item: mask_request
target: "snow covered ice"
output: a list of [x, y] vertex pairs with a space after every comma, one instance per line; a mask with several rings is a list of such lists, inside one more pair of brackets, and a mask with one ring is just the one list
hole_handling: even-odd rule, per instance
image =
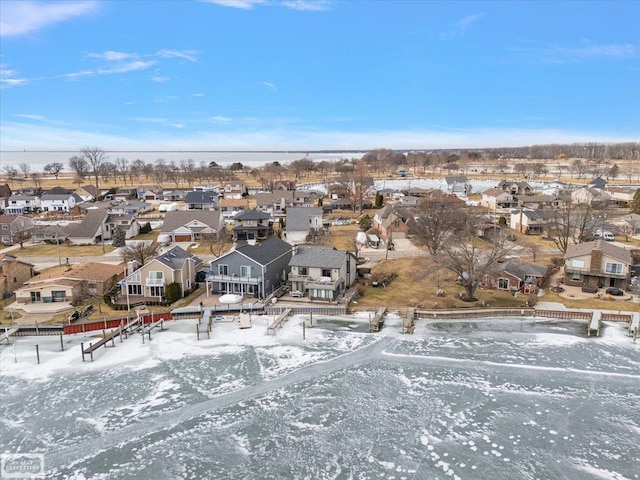
[[[190, 479], [287, 478], [332, 479], [437, 479], [640, 478], [640, 346], [631, 342], [624, 325], [606, 324], [600, 338], [586, 338], [582, 324], [572, 322], [493, 319], [441, 322], [418, 320], [415, 335], [400, 335], [400, 319], [391, 314], [380, 333], [367, 334], [368, 314], [314, 319], [303, 341], [301, 324], [308, 316], [291, 317], [272, 337], [265, 332], [271, 317], [254, 317], [252, 329], [240, 330], [236, 324], [214, 324], [210, 339], [196, 340], [194, 321], [169, 321], [165, 332], [154, 331], [150, 342], [135, 336], [95, 353], [95, 362], [81, 362], [80, 342], [89, 342], [90, 336], [65, 336], [65, 352], [61, 352], [58, 337], [18, 338], [0, 348], [0, 453], [36, 452], [45, 454], [46, 478]], [[41, 365], [36, 364], [35, 343], [40, 345]]]

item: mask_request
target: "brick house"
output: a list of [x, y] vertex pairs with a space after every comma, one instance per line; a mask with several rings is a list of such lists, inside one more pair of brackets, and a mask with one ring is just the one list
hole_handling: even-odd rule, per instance
[[631, 252], [624, 248], [599, 239], [594, 241], [569, 246], [565, 255], [564, 276], [565, 285], [593, 288], [601, 288], [616, 287], [625, 290], [628, 284], [633, 263]]
[[0, 254], [0, 298], [7, 298], [11, 296], [15, 290], [23, 286], [23, 283], [35, 275], [34, 265], [7, 254]]

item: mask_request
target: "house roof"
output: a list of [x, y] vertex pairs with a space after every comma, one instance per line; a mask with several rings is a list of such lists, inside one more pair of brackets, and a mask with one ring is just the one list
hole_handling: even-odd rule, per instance
[[88, 210], [82, 222], [79, 224], [70, 232], [69, 237], [76, 237], [85, 238], [94, 237], [101, 227], [108, 215], [107, 211], [103, 209], [98, 209], [96, 210]]
[[275, 192], [260, 192], [256, 193], [256, 204], [259, 206], [268, 206], [273, 204], [277, 199], [278, 203], [284, 197], [285, 201], [291, 203], [293, 199], [293, 191], [287, 190], [280, 190]]
[[69, 195], [73, 192], [70, 190], [64, 187], [60, 186], [55, 186], [50, 188], [44, 193], [47, 194], [60, 194]]
[[99, 195], [100, 191], [93, 185], [88, 184], [90, 185], [85, 185], [79, 188], [78, 190], [82, 189], [83, 190], [91, 195], [95, 197]]
[[510, 193], [503, 190], [499, 188], [491, 188], [482, 192], [483, 196], [489, 196], [496, 197], [502, 195], [509, 195]]
[[96, 262], [88, 262], [80, 264], [64, 265], [55, 267], [45, 270], [35, 277], [24, 282], [29, 284], [40, 283], [44, 281], [59, 279], [76, 280], [88, 280], [104, 282], [110, 278], [123, 273], [123, 266]]
[[234, 217], [234, 221], [258, 220], [266, 220], [270, 218], [270, 215], [267, 213], [259, 211], [255, 209], [252, 209], [239, 214]]
[[447, 184], [458, 183], [467, 183], [469, 179], [465, 176], [445, 176], [444, 179]]
[[310, 227], [310, 223], [309, 220], [311, 216], [322, 216], [323, 210], [321, 207], [293, 207], [287, 209], [286, 216], [286, 231], [308, 231]]
[[12, 223], [20, 218], [27, 219], [31, 220], [29, 219], [31, 218], [19, 215], [0, 215], [0, 224], [12, 224]]
[[17, 193], [19, 194], [14, 194], [9, 197], [8, 200], [13, 201], [32, 201], [38, 198], [37, 196], [29, 194], [23, 194]]
[[554, 211], [548, 210], [538, 210], [520, 209], [516, 209], [511, 212], [512, 215], [519, 215], [521, 211], [528, 219], [533, 220], [548, 220], [553, 218], [557, 215]]
[[178, 246], [175, 246], [170, 250], [154, 258], [161, 263], [175, 270], [180, 269], [189, 259], [193, 259], [196, 266], [202, 264], [202, 260]]
[[245, 198], [221, 198], [219, 201], [219, 206], [222, 207], [243, 207], [247, 208], [248, 206], [248, 200]]
[[519, 278], [524, 281], [529, 277], [543, 277], [547, 274], [549, 267], [547, 266], [543, 266], [531, 263], [511, 261], [504, 264], [502, 271], [503, 271]]
[[10, 187], [6, 182], [4, 185], [0, 184], [0, 197], [6, 197], [10, 196], [12, 192]]
[[265, 265], [292, 250], [292, 246], [286, 242], [277, 237], [271, 237], [264, 241], [253, 245], [246, 244], [239, 247], [235, 250], [261, 265]]
[[290, 266], [335, 268], [340, 268], [344, 263], [347, 252], [330, 247], [325, 246], [305, 245], [299, 245], [297, 248], [297, 253], [293, 254], [289, 263]]
[[34, 265], [21, 259], [20, 259], [8, 254], [4, 254], [0, 253], [0, 263], [4, 263], [13, 262], [19, 263], [33, 267]]
[[41, 196], [41, 201], [68, 201], [73, 195], [74, 194], [68, 193], [61, 194], [55, 193], [46, 193]]
[[630, 251], [608, 242], [599, 239], [597, 240], [569, 246], [565, 255], [565, 259], [583, 256], [590, 255], [593, 250], [601, 250], [602, 254], [622, 262], [629, 265], [633, 263], [632, 257]]
[[165, 213], [163, 224], [161, 228], [161, 233], [169, 233], [195, 220], [208, 226], [217, 231], [219, 224], [219, 212], [215, 211], [171, 211]]
[[188, 191], [185, 196], [185, 203], [196, 204], [207, 204], [216, 205], [218, 198], [218, 193], [213, 191]]
[[593, 179], [588, 183], [588, 186], [592, 187], [603, 188], [607, 185], [606, 181], [600, 177], [597, 177]]

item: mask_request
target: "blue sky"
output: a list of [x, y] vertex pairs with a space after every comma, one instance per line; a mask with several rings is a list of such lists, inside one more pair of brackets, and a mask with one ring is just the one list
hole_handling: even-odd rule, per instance
[[93, 145], [106, 149], [241, 150], [284, 149], [462, 148], [550, 143], [640, 141], [640, 2], [590, 2], [272, 1], [89, 1], [45, 2], [0, 0], [0, 141], [2, 150], [75, 149]]

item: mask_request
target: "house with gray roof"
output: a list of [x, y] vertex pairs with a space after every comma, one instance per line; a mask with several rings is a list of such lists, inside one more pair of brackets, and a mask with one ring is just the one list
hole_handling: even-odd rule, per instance
[[219, 212], [215, 211], [170, 211], [165, 214], [163, 224], [160, 231], [162, 236], [172, 242], [195, 242], [218, 235], [219, 231], [220, 217]]
[[125, 239], [130, 239], [139, 234], [140, 227], [134, 216], [130, 215], [113, 213], [103, 209], [97, 209], [95, 210], [88, 210], [84, 218], [81, 223], [76, 225], [68, 234], [67, 239], [71, 245], [83, 245], [99, 243], [103, 241], [107, 242], [112, 239], [114, 233], [118, 228], [124, 231], [125, 235]]
[[218, 208], [218, 200], [219, 194], [215, 191], [188, 191], [184, 199], [188, 211], [189, 210], [210, 210]]
[[234, 227], [233, 228], [233, 237], [234, 241], [250, 240], [263, 240], [273, 234], [273, 228], [269, 213], [264, 212], [254, 209], [240, 213], [233, 218]]
[[556, 214], [554, 211], [546, 210], [536, 210], [521, 208], [512, 210], [510, 217], [510, 228], [526, 234], [535, 235], [541, 235], [551, 222], [556, 218]]
[[321, 233], [323, 228], [323, 223], [322, 219], [323, 211], [322, 207], [293, 207], [286, 210], [285, 234], [287, 242], [294, 244], [302, 243], [306, 242], [309, 235]]
[[14, 194], [7, 199], [7, 203], [5, 209], [5, 213], [11, 215], [21, 215], [27, 213], [32, 213], [40, 207], [40, 199], [38, 196], [27, 194]]
[[110, 212], [117, 214], [123, 214], [135, 216], [143, 214], [149, 212], [153, 210], [153, 206], [149, 203], [145, 201], [129, 200], [115, 204], [111, 207]]
[[586, 287], [595, 289], [600, 288], [616, 287], [624, 290], [629, 282], [633, 260], [630, 250], [599, 239], [592, 241], [569, 246], [565, 255], [564, 274], [564, 283], [568, 285]]
[[537, 294], [539, 289], [543, 287], [549, 279], [552, 269], [548, 266], [531, 263], [515, 261], [509, 261], [498, 265], [496, 270], [490, 274], [488, 281], [489, 287], [513, 292], [520, 292], [524, 294]]
[[350, 252], [338, 250], [332, 247], [312, 245], [299, 245], [294, 246], [289, 266], [292, 272], [288, 275], [291, 287], [292, 296], [314, 300], [335, 301], [352, 285], [356, 278], [356, 257]]
[[466, 176], [444, 176], [440, 183], [440, 186], [442, 191], [447, 194], [451, 194], [464, 197], [468, 196], [472, 190], [471, 184], [469, 180]]
[[128, 298], [129, 303], [137, 303], [150, 300], [159, 301], [164, 301], [166, 286], [173, 283], [180, 284], [182, 296], [186, 296], [194, 287], [197, 273], [202, 269], [202, 260], [178, 246], [176, 246], [155, 258], [126, 276], [119, 284], [121, 289], [121, 295]]
[[273, 192], [260, 192], [256, 193], [256, 208], [261, 211], [269, 213], [272, 215], [278, 215], [288, 208], [293, 206], [294, 192], [289, 190], [277, 190]]
[[271, 237], [254, 245], [245, 244], [236, 248], [212, 261], [209, 273], [206, 278], [207, 290], [217, 294], [232, 293], [250, 297], [264, 298], [274, 291], [287, 280], [290, 269], [289, 264], [292, 253], [292, 246], [277, 237]]

